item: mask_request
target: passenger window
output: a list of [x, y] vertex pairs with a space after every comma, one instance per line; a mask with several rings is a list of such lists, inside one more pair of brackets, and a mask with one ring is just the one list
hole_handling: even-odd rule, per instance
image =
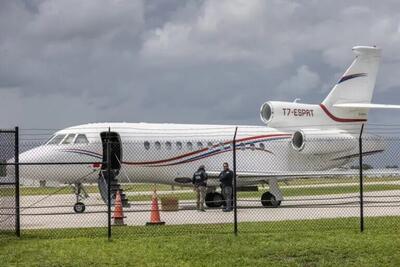
[[158, 150], [162, 149], [161, 148], [161, 143], [158, 141], [156, 141], [155, 144], [155, 148]]
[[260, 149], [263, 150], [265, 149], [265, 147], [264, 143], [260, 143], [259, 146]]
[[182, 143], [180, 142], [176, 142], [176, 146], [178, 150], [181, 150], [182, 148]]
[[171, 141], [170, 143], [169, 141], [165, 143], [166, 148], [167, 150], [171, 150], [172, 146]]
[[67, 135], [63, 134], [61, 135], [56, 135], [53, 139], [48, 142], [48, 145], [56, 145], [60, 143], [64, 138]]
[[207, 146], [210, 148], [212, 148], [213, 147], [213, 143], [212, 142], [208, 142]]
[[219, 144], [221, 150], [224, 150], [225, 148], [224, 144], [225, 143], [221, 142]]
[[193, 144], [191, 142], [187, 142], [187, 149], [189, 150], [193, 150]]
[[246, 148], [244, 143], [241, 143], [239, 146], [241, 150], [245, 150]]
[[69, 134], [62, 143], [63, 144], [71, 144], [73, 141], [76, 135], [77, 134]]
[[198, 149], [202, 149], [203, 147], [203, 143], [201, 142], [197, 142], [197, 145]]
[[150, 148], [150, 143], [147, 141], [145, 141], [144, 144], [144, 148], [147, 150], [151, 149]]
[[86, 136], [87, 135], [82, 134], [78, 134], [78, 135], [75, 140], [75, 144], [88, 144], [89, 142]]
[[250, 149], [253, 150], [255, 150], [255, 144], [253, 143], [250, 144]]

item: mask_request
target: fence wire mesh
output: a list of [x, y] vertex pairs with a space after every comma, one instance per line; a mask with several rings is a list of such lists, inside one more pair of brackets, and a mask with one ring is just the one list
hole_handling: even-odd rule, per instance
[[[17, 210], [16, 187], [15, 165], [10, 166], [8, 169], [6, 165], [1, 165], [0, 168], [0, 234], [5, 234], [17, 232]], [[5, 163], [9, 159], [13, 159], [15, 155], [15, 130], [4, 130], [0, 132], [0, 163]]]
[[[82, 235], [107, 235], [111, 230], [112, 236], [139, 235], [158, 235], [169, 232], [178, 234], [197, 233], [221, 233], [232, 232], [237, 227], [239, 233], [260, 231], [260, 224], [263, 231], [299, 231], [307, 226], [312, 229], [360, 228], [360, 177], [363, 183], [363, 214], [366, 228], [374, 228], [374, 217], [397, 217], [400, 213], [400, 201], [399, 158], [400, 138], [363, 133], [361, 155], [359, 133], [338, 135], [302, 135], [299, 141], [291, 132], [260, 132], [256, 129], [239, 127], [237, 137], [233, 139], [235, 127], [191, 131], [178, 129], [166, 131], [150, 129], [141, 130], [133, 134], [131, 129], [107, 129], [74, 129], [54, 135], [49, 139], [48, 132], [22, 131], [19, 146], [20, 197], [21, 227], [23, 235], [31, 235], [39, 231], [52, 237]], [[1, 141], [2, 179], [13, 179], [15, 166], [13, 162], [15, 142], [13, 134], [6, 141]], [[1, 207], [15, 207], [15, 188], [2, 186]], [[207, 176], [206, 187], [202, 188], [193, 183], [195, 174], [203, 164]], [[236, 174], [236, 188], [233, 187], [234, 177], [222, 172], [226, 163]], [[8, 227], [15, 227], [15, 216], [11, 216]], [[390, 220], [392, 227], [399, 227], [400, 220]], [[238, 204], [230, 212], [228, 201]], [[360, 176], [360, 154], [362, 158], [363, 177]], [[197, 201], [204, 202], [204, 212]], [[233, 200], [235, 188], [237, 198]]]

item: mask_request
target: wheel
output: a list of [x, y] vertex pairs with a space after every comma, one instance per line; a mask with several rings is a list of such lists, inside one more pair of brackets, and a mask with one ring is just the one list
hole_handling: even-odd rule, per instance
[[221, 207], [224, 203], [224, 202], [222, 194], [215, 192], [211, 193], [207, 193], [205, 199], [205, 200], [207, 207]]
[[83, 213], [85, 210], [85, 204], [81, 202], [77, 202], [74, 206], [74, 211], [77, 213]]
[[214, 207], [213, 198], [213, 194], [215, 193], [206, 193], [205, 199], [205, 203], [207, 207]]
[[276, 200], [276, 198], [273, 194], [269, 192], [264, 192], [266, 193], [263, 193], [261, 198], [261, 202], [264, 207], [278, 207], [281, 203], [281, 201]]

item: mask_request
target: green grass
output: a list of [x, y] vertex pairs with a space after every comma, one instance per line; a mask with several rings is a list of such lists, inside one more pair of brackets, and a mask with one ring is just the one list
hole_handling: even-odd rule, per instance
[[191, 225], [177, 226], [113, 228], [114, 236], [110, 243], [106, 238], [106, 228], [88, 229], [39, 230], [24, 231], [21, 240], [7, 236], [0, 237], [0, 257], [2, 266], [400, 266], [400, 238], [399, 231], [400, 217], [366, 218], [366, 231], [361, 234], [358, 230], [358, 218], [330, 219], [307, 221], [292, 221], [260, 223], [239, 223], [239, 234], [236, 238], [232, 233], [232, 225]]

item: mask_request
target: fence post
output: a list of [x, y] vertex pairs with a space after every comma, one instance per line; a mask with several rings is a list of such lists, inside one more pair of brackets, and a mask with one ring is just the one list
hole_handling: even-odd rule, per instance
[[359, 179], [360, 207], [360, 231], [363, 232], [364, 230], [364, 216], [363, 189], [363, 161], [362, 150], [363, 152], [362, 145], [362, 137], [364, 126], [364, 124], [362, 124], [359, 137]]
[[233, 156], [233, 194], [234, 218], [234, 233], [237, 237], [238, 231], [237, 212], [237, 186], [236, 167], [236, 139], [237, 131], [238, 127], [236, 127], [232, 144]]
[[110, 241], [112, 233], [111, 224], [111, 154], [110, 132], [110, 127], [108, 132], [107, 139], [107, 185], [107, 194], [108, 198], [107, 202], [108, 210], [107, 212], [108, 216], [108, 238]]
[[20, 187], [19, 166], [19, 127], [15, 127], [15, 133], [14, 141], [15, 149], [14, 147], [15, 156], [14, 154], [15, 166], [15, 217], [16, 215], [15, 220], [16, 236], [20, 238]]

